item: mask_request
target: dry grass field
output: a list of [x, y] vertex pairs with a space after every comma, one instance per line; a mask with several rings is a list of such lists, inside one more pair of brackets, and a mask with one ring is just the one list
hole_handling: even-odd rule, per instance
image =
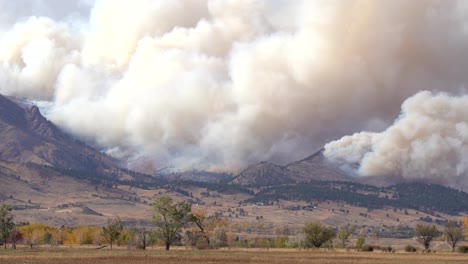
[[367, 264], [429, 264], [468, 263], [468, 255], [444, 253], [398, 253], [327, 251], [321, 250], [268, 250], [264, 249], [203, 251], [179, 249], [172, 250], [168, 252], [159, 249], [143, 251], [120, 249], [109, 250], [75, 249], [63, 248], [59, 249], [19, 250], [0, 250], [0, 264], [14, 264], [21, 263], [30, 264], [49, 263], [53, 264], [86, 263], [92, 264], [149, 263], [181, 264], [236, 263], [300, 263], [329, 264], [333, 263], [346, 264], [362, 263]]

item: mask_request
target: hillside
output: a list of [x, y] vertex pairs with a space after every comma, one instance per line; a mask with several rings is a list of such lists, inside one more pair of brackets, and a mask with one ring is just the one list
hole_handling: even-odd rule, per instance
[[139, 210], [149, 207], [143, 203], [152, 199], [144, 200], [129, 190], [134, 186], [144, 189], [153, 188], [166, 182], [161, 178], [127, 170], [120, 166], [121, 162], [77, 140], [62, 131], [42, 115], [37, 107], [17, 100], [0, 95], [0, 201], [14, 205], [18, 215], [23, 215], [22, 221], [40, 221], [73, 225], [83, 222], [102, 222], [106, 215], [114, 214], [121, 210], [127, 211], [133, 215], [138, 215]]
[[302, 160], [294, 162], [285, 166], [281, 166], [268, 162], [261, 162], [250, 166], [235, 177], [233, 179], [231, 183], [251, 187], [260, 187], [280, 185], [294, 183], [304, 183], [312, 180], [333, 181], [356, 181], [360, 180], [349, 176], [333, 164], [327, 161], [323, 154], [323, 150], [321, 150]]
[[5, 162], [0, 162], [0, 201], [8, 203], [15, 208], [15, 215], [18, 221], [47, 223], [56, 226], [66, 225], [75, 226], [87, 223], [103, 223], [108, 216], [115, 215], [118, 211], [127, 212], [135, 217], [146, 214], [150, 211], [150, 207], [144, 203], [144, 198], [134, 199], [136, 195], [127, 188], [117, 188], [103, 184], [92, 184], [89, 180], [75, 178], [57, 171], [49, 167], [39, 166], [32, 163], [24, 164]]
[[320, 150], [307, 158], [294, 162], [286, 166], [286, 169], [291, 172], [292, 177], [298, 182], [306, 182], [312, 180], [339, 181], [355, 181], [355, 179], [351, 178], [335, 165], [331, 163], [327, 160], [323, 154], [323, 149]]
[[[412, 225], [419, 221], [428, 221], [432, 219], [438, 223], [467, 213], [468, 203], [468, 194], [438, 185], [417, 183], [382, 184], [386, 179], [369, 179], [352, 177], [326, 159], [320, 151], [302, 160], [283, 166], [267, 162], [253, 164], [237, 175], [199, 171], [178, 172], [175, 168], [161, 171], [159, 176], [138, 173], [119, 166], [122, 162], [112, 158], [68, 135], [42, 116], [38, 108], [0, 95], [0, 201], [12, 204], [15, 209], [15, 215], [19, 221], [42, 222], [59, 226], [63, 225], [102, 224], [108, 216], [119, 215], [128, 222], [140, 221], [149, 222], [152, 214], [151, 203], [158, 195], [168, 195], [179, 201], [188, 201], [205, 209], [209, 214], [227, 217], [234, 225], [243, 226], [250, 225], [249, 232], [273, 232], [275, 226], [285, 225], [299, 230], [304, 221], [318, 220], [335, 225], [357, 222], [378, 228], [384, 223], [389, 226]], [[388, 208], [394, 208], [394, 212], [389, 217]]]
[[254, 187], [258, 187], [287, 184], [294, 182], [290, 171], [285, 168], [275, 164], [268, 162], [260, 162], [260, 163], [252, 165], [247, 168], [234, 178], [231, 183], [235, 185], [247, 186]]
[[77, 178], [98, 180], [123, 181], [141, 184], [154, 184], [160, 182], [161, 178], [130, 171], [120, 165], [124, 162], [113, 158], [63, 132], [41, 114], [38, 107], [21, 102], [0, 95], [0, 132], [2, 136], [0, 142], [0, 162], [16, 163], [19, 167], [26, 164], [34, 164], [48, 167], [63, 174]]
[[417, 183], [402, 183], [386, 187], [379, 187], [357, 183], [338, 181], [312, 181], [305, 183], [288, 185], [274, 186], [263, 190], [256, 194], [256, 196], [246, 201], [252, 203], [269, 203], [282, 200], [313, 202], [322, 201], [333, 201], [370, 209], [381, 209], [387, 207], [413, 209], [423, 211], [428, 213], [441, 212], [453, 215], [463, 214], [468, 213], [468, 194], [464, 192], [435, 184]]
[[0, 160], [21, 163], [26, 163], [30, 162], [42, 165], [47, 165], [59, 168], [89, 170], [102, 170], [114, 167], [118, 167], [118, 161], [74, 139], [70, 136], [64, 133], [48, 120], [42, 116], [37, 106], [20, 105], [0, 94], [0, 133], [3, 137], [0, 141]]

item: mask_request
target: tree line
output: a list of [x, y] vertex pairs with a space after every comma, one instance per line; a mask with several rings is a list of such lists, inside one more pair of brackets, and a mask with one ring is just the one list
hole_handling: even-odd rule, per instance
[[4, 204], [0, 205], [0, 240], [6, 249], [7, 243], [11, 243], [12, 247], [16, 249], [16, 244], [20, 242], [31, 247], [43, 244], [59, 245], [64, 244], [95, 244], [100, 245], [106, 243], [112, 248], [114, 244], [135, 246], [141, 249], [161, 243], [169, 250], [174, 241], [183, 241], [188, 245], [197, 246], [202, 245], [206, 248], [214, 248], [227, 246], [229, 233], [227, 220], [223, 218], [208, 216], [206, 212], [200, 209], [192, 211], [191, 203], [183, 202], [176, 202], [170, 197], [163, 196], [156, 198], [153, 206], [154, 214], [152, 220], [152, 226], [137, 224], [130, 227], [125, 227], [124, 222], [117, 216], [108, 218], [104, 226], [86, 226], [73, 228], [65, 227], [56, 228], [43, 224], [15, 223], [12, 214], [12, 207]]
[[[349, 225], [343, 226], [336, 231], [333, 227], [326, 226], [319, 222], [306, 222], [304, 228], [305, 235], [304, 244], [305, 248], [319, 248], [323, 246], [332, 247], [332, 240], [337, 237], [338, 241], [338, 246], [346, 249], [349, 238], [353, 232], [353, 227]], [[466, 237], [463, 229], [458, 222], [450, 220], [450, 221], [445, 222], [443, 230], [439, 230], [435, 225], [417, 224], [414, 228], [415, 240], [423, 246], [425, 252], [430, 252], [431, 243], [435, 238], [442, 237], [450, 247], [453, 253], [455, 251], [457, 244]], [[367, 250], [374, 248], [370, 245], [365, 245], [365, 237], [358, 232], [358, 236], [356, 240], [355, 248], [358, 250], [369, 249]], [[464, 225], [467, 230], [468, 228], [468, 217], [465, 217]], [[458, 251], [465, 251], [465, 246], [462, 246]], [[468, 233], [465, 234], [468, 237]], [[410, 251], [416, 251], [411, 249]]]
[[[277, 237], [241, 239], [233, 233], [227, 219], [209, 215], [202, 209], [192, 210], [191, 204], [184, 202], [176, 202], [171, 197], [162, 196], [155, 199], [153, 206], [152, 225], [135, 224], [127, 227], [122, 220], [117, 216], [109, 218], [103, 226], [86, 226], [71, 228], [63, 226], [56, 228], [43, 224], [15, 223], [12, 213], [12, 207], [4, 204], [0, 204], [0, 240], [6, 250], [8, 242], [15, 250], [17, 244], [21, 243], [31, 248], [43, 244], [57, 245], [70, 244], [89, 244], [109, 246], [111, 250], [115, 244], [135, 247], [143, 250], [150, 246], [163, 245], [167, 251], [175, 243], [202, 249], [210, 249], [234, 245], [241, 247], [300, 247], [309, 248], [332, 247], [349, 248], [350, 236], [356, 235], [355, 243], [352, 247], [358, 250], [368, 251], [375, 246], [365, 244], [365, 232], [350, 225], [338, 227], [327, 226], [320, 222], [305, 222], [302, 232], [301, 239], [289, 237], [287, 232], [278, 233]], [[465, 217], [464, 228], [456, 221], [446, 221], [443, 230], [439, 230], [435, 225], [417, 224], [414, 228], [415, 240], [421, 244], [426, 252], [430, 252], [431, 242], [436, 238], [443, 237], [454, 253], [458, 244], [467, 234], [463, 231], [468, 229], [468, 217]], [[408, 245], [408, 251], [416, 250], [412, 245]]]

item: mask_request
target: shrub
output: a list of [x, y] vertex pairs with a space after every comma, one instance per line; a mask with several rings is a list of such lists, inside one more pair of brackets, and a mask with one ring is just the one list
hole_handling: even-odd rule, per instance
[[361, 251], [368, 252], [372, 252], [374, 249], [375, 248], [371, 245], [366, 245], [368, 244], [364, 245], [361, 247]]
[[390, 246], [385, 246], [387, 247], [383, 247], [382, 250], [384, 252], [394, 252], [393, 248]]
[[196, 249], [201, 250], [205, 250], [212, 249], [211, 245], [207, 243], [209, 242], [205, 239], [206, 238], [201, 237], [197, 240], [196, 245]]
[[303, 242], [302, 240], [296, 237], [290, 237], [292, 238], [288, 238], [288, 240], [286, 242], [286, 247], [289, 248], [298, 248], [302, 247], [304, 243]]
[[458, 252], [461, 253], [468, 253], [468, 246], [466, 245], [461, 245], [463, 246], [459, 246], [457, 249]]
[[417, 250], [417, 248], [411, 245], [406, 245], [404, 249], [406, 253], [407, 252], [416, 252]]
[[357, 250], [361, 250], [361, 249], [365, 242], [365, 238], [363, 237], [358, 237], [356, 241], [355, 247], [356, 245]]

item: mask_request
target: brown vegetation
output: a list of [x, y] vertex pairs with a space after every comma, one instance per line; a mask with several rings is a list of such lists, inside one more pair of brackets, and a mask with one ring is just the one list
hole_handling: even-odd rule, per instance
[[468, 255], [436, 254], [385, 253], [367, 252], [347, 252], [343, 251], [307, 250], [228, 250], [207, 251], [185, 250], [178, 249], [173, 251], [155, 250], [148, 251], [104, 250], [63, 249], [59, 249], [40, 251], [4, 251], [0, 252], [0, 262], [6, 264], [15, 263], [52, 263], [56, 264], [67, 263], [91, 263], [96, 264], [135, 263], [139, 263], [143, 264], [148, 263], [175, 263], [179, 264], [190, 263], [291, 263], [313, 263], [317, 264], [326, 263], [336, 263], [349, 264], [353, 263], [412, 264], [422, 263], [426, 264], [467, 263], [468, 259]]

